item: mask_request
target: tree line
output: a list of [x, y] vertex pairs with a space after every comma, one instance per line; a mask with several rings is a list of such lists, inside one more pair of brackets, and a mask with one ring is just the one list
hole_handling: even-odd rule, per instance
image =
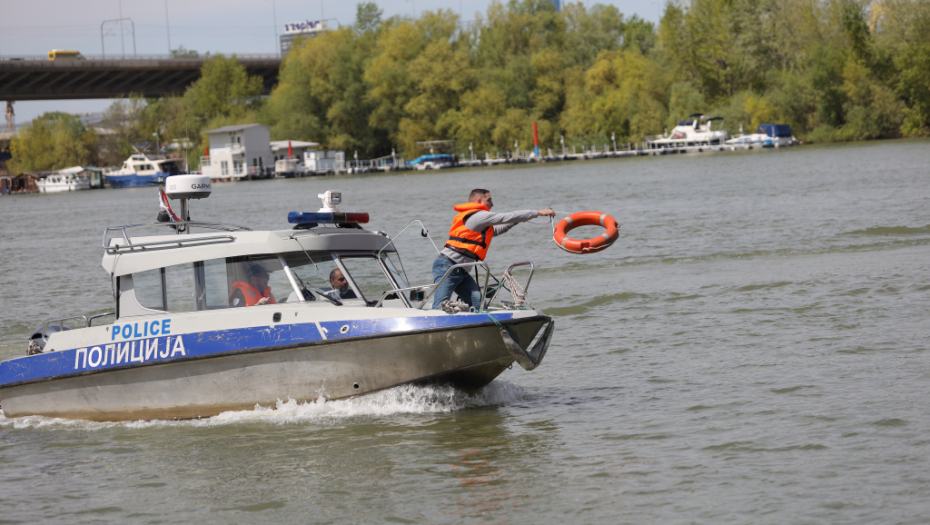
[[[752, 131], [764, 122], [787, 123], [801, 140], [819, 142], [930, 135], [930, 0], [698, 0], [666, 4], [658, 27], [635, 15], [625, 16], [613, 6], [571, 3], [556, 12], [550, 0], [511, 0], [505, 4], [495, 0], [475, 21], [465, 22], [451, 10], [426, 11], [418, 17], [398, 16], [385, 19], [375, 3], [358, 4], [355, 24], [295, 42], [281, 66], [278, 83], [270, 96], [261, 97], [261, 80], [249, 77], [235, 57], [212, 56], [203, 67], [202, 77], [180, 97], [145, 100], [132, 97], [113, 103], [100, 127], [113, 130], [94, 143], [78, 121], [60, 114], [47, 114], [25, 127], [13, 144], [14, 161], [25, 170], [86, 163], [119, 164], [137, 144], [165, 138], [190, 137], [195, 147], [189, 154], [193, 170], [203, 152], [202, 131], [225, 125], [259, 122], [271, 126], [272, 140], [307, 140], [369, 158], [396, 152], [410, 159], [420, 154], [417, 141], [455, 139], [460, 153], [511, 151], [516, 140], [526, 150], [532, 143], [532, 122], [537, 121], [541, 146], [608, 144], [613, 135], [617, 142], [641, 142], [646, 135], [660, 134], [693, 113], [724, 117], [723, 126], [731, 132]], [[34, 157], [34, 151], [56, 152]], [[30, 141], [46, 144], [36, 149]]]

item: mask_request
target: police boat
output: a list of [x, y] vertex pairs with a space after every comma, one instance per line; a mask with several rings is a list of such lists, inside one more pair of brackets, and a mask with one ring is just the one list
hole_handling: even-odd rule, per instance
[[[316, 212], [291, 212], [287, 218], [294, 228], [277, 231], [253, 231], [246, 227], [185, 221], [113, 227], [104, 230], [102, 267], [111, 277], [116, 312], [50, 320], [31, 337], [29, 355], [0, 362], [0, 405], [6, 417], [39, 416], [106, 421], [209, 417], [227, 411], [275, 405], [277, 401], [349, 398], [405, 384], [450, 384], [469, 393], [481, 389], [515, 362], [528, 371], [539, 366], [554, 331], [554, 320], [525, 302], [525, 289], [532, 277], [533, 263], [514, 263], [497, 282], [484, 262], [457, 265], [481, 275], [485, 300], [480, 310], [462, 309], [463, 303], [445, 302], [442, 310], [429, 310], [437, 284], [410, 285], [392, 240], [382, 233], [361, 228], [369, 219], [368, 213], [340, 212], [341, 193], [325, 192], [323, 208]], [[211, 189], [208, 176], [175, 175], [165, 180], [167, 197], [180, 201], [180, 217], [187, 218], [187, 200], [209, 197]], [[520, 266], [530, 274], [522, 285], [511, 273]], [[143, 229], [162, 229], [159, 235], [142, 236]]]

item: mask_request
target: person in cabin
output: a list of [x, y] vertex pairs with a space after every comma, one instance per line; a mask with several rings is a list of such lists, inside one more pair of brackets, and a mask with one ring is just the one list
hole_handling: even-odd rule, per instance
[[246, 268], [247, 282], [239, 281], [234, 282], [232, 286], [233, 290], [229, 297], [229, 304], [234, 307], [251, 306], [269, 304], [276, 304], [275, 297], [271, 294], [271, 289], [268, 285], [269, 275], [267, 271], [263, 265], [256, 262], [248, 264]]
[[[432, 268], [434, 283], [438, 283], [449, 269], [457, 264], [484, 261], [493, 236], [505, 233], [518, 223], [525, 222], [537, 217], [556, 215], [552, 209], [534, 210], [523, 210], [506, 213], [492, 213], [493, 201], [490, 191], [483, 189], [473, 189], [467, 203], [455, 205], [454, 210], [459, 213], [454, 217], [449, 233], [449, 239], [434, 262]], [[434, 293], [433, 309], [440, 309], [442, 302], [450, 299], [453, 292], [470, 307], [480, 308], [482, 300], [479, 285], [469, 274], [469, 268], [456, 268]]]
[[358, 298], [355, 292], [349, 288], [349, 285], [341, 270], [339, 268], [332, 270], [329, 276], [329, 281], [332, 289], [338, 291], [340, 299], [354, 299]]

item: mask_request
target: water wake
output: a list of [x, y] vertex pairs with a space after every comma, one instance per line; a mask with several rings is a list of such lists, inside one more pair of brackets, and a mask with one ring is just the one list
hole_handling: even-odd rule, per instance
[[491, 383], [475, 395], [468, 395], [449, 386], [420, 386], [404, 385], [368, 395], [344, 400], [327, 401], [322, 394], [316, 401], [300, 402], [292, 399], [278, 400], [274, 407], [257, 405], [253, 410], [223, 412], [213, 417], [193, 420], [170, 420], [111, 422], [98, 422], [29, 416], [18, 418], [7, 418], [0, 409], [0, 428], [25, 429], [57, 428], [81, 430], [94, 430], [118, 427], [140, 429], [170, 426], [214, 426], [255, 422], [279, 425], [294, 424], [318, 424], [329, 425], [343, 423], [352, 418], [373, 418], [416, 414], [444, 414], [475, 407], [489, 406], [518, 402], [526, 399], [526, 393], [521, 387], [510, 382], [497, 380]]
[[861, 236], [879, 236], [883, 237], [890, 236], [908, 236], [925, 235], [930, 233], [930, 225], [920, 227], [909, 227], [905, 226], [885, 227], [875, 227], [847, 232], [844, 235]]

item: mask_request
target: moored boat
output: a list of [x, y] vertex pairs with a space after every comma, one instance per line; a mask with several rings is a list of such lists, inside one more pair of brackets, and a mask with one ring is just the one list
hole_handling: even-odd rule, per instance
[[[94, 420], [122, 420], [208, 417], [224, 411], [275, 405], [278, 400], [340, 399], [411, 383], [447, 383], [469, 392], [482, 388], [515, 362], [530, 371], [542, 362], [554, 329], [553, 319], [528, 305], [511, 272], [515, 267], [528, 266], [532, 278], [532, 263], [513, 264], [498, 284], [489, 283], [490, 271], [482, 262], [457, 266], [484, 271], [485, 302], [481, 311], [463, 311], [460, 304], [445, 302], [443, 310], [425, 310], [438, 283], [411, 286], [391, 238], [360, 226], [368, 221], [368, 213], [342, 213], [335, 205], [342, 201], [339, 192], [326, 192], [324, 209], [312, 213], [290, 212], [288, 219], [295, 229], [257, 232], [245, 227], [184, 221], [106, 228], [103, 239], [103, 267], [111, 277], [115, 293], [114, 313], [72, 317], [80, 325], [67, 330], [68, 319], [48, 321], [30, 340], [30, 355], [0, 363], [0, 404], [7, 418], [31, 415]], [[187, 199], [210, 195], [209, 176], [177, 175], [165, 180], [167, 196], [181, 200], [181, 217], [187, 217]], [[142, 227], [169, 229], [170, 234], [141, 236]], [[512, 304], [501, 300], [507, 289], [514, 290]], [[109, 314], [113, 324], [97, 324]], [[191, 233], [191, 229], [207, 229], [208, 233]]]
[[158, 178], [184, 173], [184, 159], [176, 158], [167, 158], [160, 156], [141, 153], [134, 153], [125, 161], [121, 167], [104, 170], [103, 175], [110, 186], [114, 188], [122, 188], [148, 186], [158, 181]]
[[673, 129], [671, 134], [645, 137], [645, 150], [664, 150], [669, 149], [682, 150], [722, 147], [727, 139], [727, 131], [722, 129], [712, 130], [712, 123], [718, 120], [722, 121], [723, 117], [715, 117], [707, 118], [703, 114], [698, 113], [690, 115], [688, 120], [680, 121]]
[[36, 185], [40, 193], [50, 193], [75, 191], [91, 189], [90, 179], [82, 173], [86, 171], [83, 167], [78, 166], [57, 171], [37, 180]]
[[740, 128], [740, 134], [726, 141], [726, 145], [733, 147], [740, 147], [748, 149], [755, 147], [760, 147], [765, 148], [790, 146], [795, 144], [796, 140], [791, 133], [790, 126], [786, 124], [761, 124], [756, 133], [746, 134], [742, 133], [742, 125]]

